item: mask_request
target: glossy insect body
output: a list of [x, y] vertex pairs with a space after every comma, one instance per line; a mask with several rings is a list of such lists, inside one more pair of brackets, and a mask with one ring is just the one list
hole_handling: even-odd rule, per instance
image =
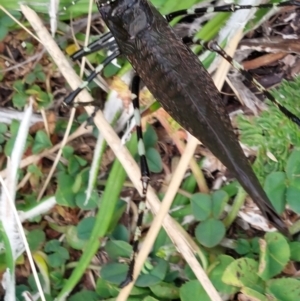
[[269, 200], [261, 186], [246, 158], [233, 132], [230, 120], [227, 114], [219, 93], [210, 76], [200, 62], [198, 58], [176, 35], [163, 16], [149, 3], [145, 0], [117, 0], [113, 2], [96, 1], [101, 15], [114, 37], [122, 54], [125, 55], [151, 92], [167, 112], [188, 131], [204, 143], [223, 164], [231, 170], [244, 188], [261, 210], [264, 216], [281, 231], [286, 233], [286, 229], [278, 214], [274, 210]]

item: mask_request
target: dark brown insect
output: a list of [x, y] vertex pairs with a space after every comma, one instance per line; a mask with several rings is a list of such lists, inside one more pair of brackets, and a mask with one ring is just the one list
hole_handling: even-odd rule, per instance
[[125, 55], [145, 84], [167, 112], [188, 131], [204, 143], [222, 163], [232, 171], [243, 187], [256, 203], [264, 215], [277, 229], [286, 234], [287, 230], [279, 215], [275, 211], [266, 194], [262, 188], [239, 144], [232, 129], [230, 120], [221, 99], [220, 94], [208, 73], [199, 61], [198, 57], [191, 51], [173, 31], [163, 16], [147, 0], [126, 0], [104, 1], [98, 0], [97, 3], [101, 16], [109, 28], [117, 43], [121, 53]]
[[[196, 56], [184, 43], [195, 43], [192, 37], [179, 38], [167, 22], [176, 16], [188, 14], [200, 14], [212, 8], [197, 8], [193, 10], [183, 10], [172, 13], [164, 17], [146, 0], [96, 0], [100, 14], [110, 30], [98, 40], [77, 52], [71, 57], [75, 60], [104, 48], [109, 48], [112, 52], [87, 78], [84, 82], [65, 99], [65, 103], [71, 103], [81, 90], [87, 86], [105, 66], [120, 54], [125, 55], [137, 73], [132, 82], [133, 105], [135, 109], [135, 114], [140, 158], [141, 162], [143, 191], [141, 195], [142, 199], [139, 206], [139, 215], [133, 245], [133, 251], [126, 279], [121, 283], [121, 287], [125, 286], [132, 280], [144, 208], [149, 178], [149, 172], [142, 139], [142, 132], [139, 113], [139, 81], [140, 77], [155, 97], [167, 112], [188, 131], [204, 143], [235, 175], [243, 187], [256, 203], [265, 217], [281, 232], [288, 236], [288, 230], [275, 210], [261, 186], [241, 148], [237, 141], [220, 95], [211, 78]], [[300, 119], [278, 103], [271, 94], [267, 91], [239, 65], [235, 62], [215, 43], [211, 43], [204, 46], [215, 51], [222, 56], [236, 68], [240, 70], [247, 80], [255, 84], [287, 117], [300, 126]], [[232, 11], [249, 8], [249, 5], [242, 6], [233, 4], [220, 7], [216, 7], [216, 11]], [[298, 1], [287, 1], [274, 5], [279, 6], [300, 5]], [[273, 4], [265, 4], [257, 7], [272, 7]]]

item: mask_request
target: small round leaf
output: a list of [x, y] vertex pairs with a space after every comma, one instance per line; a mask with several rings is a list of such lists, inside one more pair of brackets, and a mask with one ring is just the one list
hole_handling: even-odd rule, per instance
[[156, 149], [151, 147], [152, 148], [148, 148], [146, 152], [146, 156], [148, 165], [151, 172], [158, 173], [162, 171], [162, 161], [159, 153]]
[[226, 230], [224, 224], [220, 221], [213, 218], [208, 219], [202, 222], [196, 227], [195, 234], [196, 237], [199, 242], [206, 247], [211, 248], [219, 244], [220, 242], [224, 237], [226, 233]]
[[93, 216], [85, 218], [82, 220], [81, 220], [77, 227], [77, 235], [79, 239], [85, 240], [89, 239], [92, 231], [95, 224], [95, 217], [91, 217]]
[[193, 195], [192, 195], [191, 199], [192, 211], [193, 214], [197, 220], [202, 221], [206, 220], [210, 215], [211, 213], [212, 207], [212, 203], [211, 196], [207, 194], [201, 193], [197, 193]]

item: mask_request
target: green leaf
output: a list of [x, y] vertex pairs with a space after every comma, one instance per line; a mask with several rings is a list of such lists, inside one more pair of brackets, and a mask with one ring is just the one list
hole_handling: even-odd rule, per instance
[[271, 299], [274, 295], [275, 300], [286, 301], [292, 301], [299, 300], [300, 292], [300, 282], [298, 279], [288, 278], [280, 278], [278, 279], [273, 279], [267, 282], [266, 292], [270, 295]]
[[48, 136], [45, 131], [41, 130], [37, 132], [35, 137], [33, 146], [32, 148], [32, 152], [35, 154], [37, 154], [48, 148], [52, 147], [52, 144]]
[[288, 187], [287, 186], [286, 197], [287, 203], [293, 211], [299, 214], [300, 212], [300, 204], [299, 200], [300, 186], [300, 178], [295, 178], [297, 179], [291, 179], [291, 180]]
[[285, 204], [286, 182], [286, 174], [283, 172], [273, 172], [266, 177], [264, 188], [269, 198], [275, 209], [279, 214], [283, 213], [283, 212], [285, 208]]
[[[153, 296], [148, 296], [144, 298], [143, 297], [142, 301], [161, 301], [158, 299], [151, 297]], [[140, 301], [138, 300], [137, 300], [135, 301]]]
[[290, 254], [290, 250], [287, 241], [283, 235], [276, 232], [266, 233], [264, 240], [260, 239], [260, 258], [258, 275], [264, 280], [270, 279], [281, 272], [285, 267], [289, 260]]
[[148, 148], [146, 151], [146, 156], [148, 165], [151, 172], [156, 173], [160, 173], [162, 170], [162, 161], [159, 152], [154, 148]]
[[30, 288], [28, 286], [24, 285], [17, 285], [16, 288], [16, 301], [22, 300], [24, 298], [23, 295], [24, 297], [23, 293], [27, 292], [25, 291], [30, 291]]
[[27, 74], [25, 78], [25, 82], [30, 85], [32, 85], [36, 79], [35, 73], [31, 72], [32, 73]]
[[126, 202], [123, 202], [125, 201], [119, 199], [117, 202], [116, 207], [115, 205], [114, 210], [113, 217], [114, 217], [111, 221], [109, 225], [109, 227], [108, 231], [112, 231], [117, 228], [116, 227], [120, 219], [123, 215], [124, 211], [126, 210], [127, 206]]
[[268, 299], [265, 295], [258, 292], [250, 288], [246, 287], [245, 287], [241, 289], [241, 291], [245, 296], [246, 300], [254, 300], [265, 301], [269, 301], [269, 297]]
[[93, 191], [90, 198], [89, 198], [87, 202], [86, 201], [86, 194], [85, 192], [81, 192], [77, 193], [75, 197], [76, 201], [76, 204], [80, 209], [85, 210], [92, 210], [97, 208], [98, 207], [100, 198], [97, 192], [95, 191]]
[[27, 99], [27, 95], [23, 93], [15, 93], [12, 98], [13, 106], [17, 108], [17, 109], [21, 109], [26, 105]]
[[75, 155], [74, 157], [76, 158], [80, 166], [83, 167], [87, 165], [87, 161], [79, 156]]
[[47, 260], [49, 264], [51, 267], [56, 268], [60, 267], [65, 264], [66, 260], [69, 259], [69, 255], [67, 250], [65, 248], [61, 247], [59, 247], [55, 253], [48, 255]]
[[155, 261], [155, 265], [152, 269], [148, 274], [141, 274], [138, 278], [136, 282], [136, 286], [141, 287], [147, 287], [155, 285], [161, 282], [165, 277], [169, 268], [169, 264], [165, 260], [158, 258]]
[[50, 272], [50, 277], [52, 281], [53, 286], [57, 288], [61, 288], [64, 282], [65, 281], [64, 276], [61, 271], [55, 270], [54, 270]]
[[16, 138], [15, 136], [11, 138], [10, 138], [5, 145], [4, 150], [6, 156], [10, 156], [11, 155], [15, 142]]
[[21, 91], [23, 94], [24, 90], [24, 83], [20, 80], [18, 80], [14, 82], [13, 87], [13, 88], [15, 91], [20, 93]]
[[59, 205], [71, 207], [75, 207], [76, 206], [75, 201], [75, 195], [72, 189], [73, 187], [74, 182], [74, 178], [71, 176], [63, 172], [62, 172], [57, 175], [57, 177], [58, 187], [55, 195], [56, 197], [56, 201]]
[[250, 252], [251, 251], [251, 247], [249, 241], [245, 239], [239, 239], [238, 238], [237, 243], [235, 250], [238, 254], [243, 255], [244, 255]]
[[95, 224], [95, 217], [90, 216], [90, 217], [85, 218], [80, 221], [77, 227], [77, 234], [78, 238], [84, 240], [88, 240], [90, 237], [92, 231]]
[[68, 226], [66, 233], [66, 240], [69, 246], [76, 250], [83, 250], [87, 243], [87, 241], [85, 240], [79, 239], [77, 233], [77, 227], [73, 226]]
[[55, 194], [56, 201], [58, 205], [74, 208], [76, 207], [75, 200], [75, 195], [72, 191], [65, 189], [63, 189], [60, 185], [57, 190]]
[[120, 224], [117, 224], [114, 228], [113, 226], [113, 231], [111, 235], [115, 240], [129, 241], [130, 237], [128, 229], [124, 225]]
[[87, 290], [83, 290], [81, 291], [76, 293], [68, 298], [69, 301], [80, 301], [85, 300], [94, 301], [98, 301], [98, 297], [99, 298], [96, 292]]
[[104, 68], [103, 73], [104, 77], [108, 78], [113, 76], [117, 74], [117, 73], [120, 69], [119, 67], [114, 64], [111, 63], [109, 64]]
[[[165, 245], [171, 244], [171, 241], [168, 236], [164, 228], [161, 228], [157, 236], [154, 244], [152, 250], [152, 251], [155, 255], [157, 251], [158, 252], [161, 247], [164, 248]], [[160, 257], [162, 256], [157, 256]]]
[[[46, 76], [44, 72], [42, 70], [41, 72], [37, 72], [35, 73], [36, 77], [39, 81], [45, 81], [46, 80]], [[26, 45], [29, 46], [31, 45]]]
[[144, 140], [145, 147], [146, 151], [148, 148], [154, 148], [156, 146], [158, 138], [156, 132], [153, 127], [154, 126], [148, 126], [146, 130], [146, 131], [143, 136]]
[[78, 161], [75, 156], [71, 156], [70, 158], [69, 156], [68, 163], [68, 171], [70, 175], [76, 175], [79, 171], [81, 166], [80, 165]]
[[290, 249], [290, 259], [296, 261], [296, 262], [300, 262], [300, 242], [291, 242], [289, 243]]
[[235, 250], [238, 254], [243, 255], [247, 254], [251, 252], [251, 248], [250, 243], [248, 240], [242, 238], [237, 240]]
[[46, 253], [50, 253], [47, 258], [48, 264], [52, 267], [57, 268], [55, 267], [59, 267], [64, 264], [65, 264], [65, 261], [69, 259], [69, 254], [67, 250], [63, 247], [60, 246], [60, 242], [57, 240], [53, 240], [46, 243], [46, 244], [44, 249]]
[[155, 276], [156, 276], [162, 280], [164, 279], [169, 268], [169, 265], [167, 261], [159, 258], [156, 258], [154, 262], [155, 264], [154, 268], [150, 271], [150, 275], [151, 274]]
[[138, 278], [135, 285], [139, 287], [144, 288], [158, 284], [163, 280], [161, 278], [156, 276], [157, 275], [147, 274], [141, 274]]
[[191, 198], [192, 212], [196, 219], [200, 221], [204, 221], [205, 220], [210, 216], [212, 209], [212, 203], [211, 196], [207, 194], [201, 193], [195, 193], [197, 194], [193, 194]]
[[40, 249], [43, 244], [44, 244], [45, 240], [46, 237], [44, 232], [43, 231], [39, 229], [36, 229], [31, 231], [26, 235], [29, 246], [31, 251], [34, 252]]
[[8, 129], [7, 125], [3, 123], [0, 123], [0, 133], [5, 134], [7, 133]]
[[191, 280], [181, 286], [180, 291], [180, 300], [183, 301], [193, 301], [197, 300], [206, 301], [211, 301], [211, 299], [207, 294], [203, 287], [201, 285], [198, 280]]
[[[37, 286], [36, 281], [33, 275], [34, 274], [29, 274], [27, 278], [26, 277], [26, 282], [27, 282], [30, 288], [29, 292], [30, 291], [37, 291]], [[42, 278], [40, 273], [38, 273], [38, 278], [40, 279], [42, 287], [43, 285], [44, 287], [44, 281], [43, 281], [44, 279]], [[22, 298], [21, 299], [22, 301]]]
[[118, 285], [123, 281], [125, 280], [128, 269], [128, 266], [124, 264], [116, 263], [111, 263], [104, 265], [101, 269], [100, 274], [103, 279], [110, 282], [111, 283]]
[[259, 243], [259, 239], [258, 237], [254, 237], [250, 242], [251, 246], [251, 249], [253, 253], [258, 254], [259, 254], [260, 248]]
[[212, 193], [212, 213], [213, 217], [217, 219], [220, 217], [224, 210], [224, 208], [226, 205], [229, 199], [229, 197], [227, 193], [223, 190], [219, 190]]
[[187, 205], [182, 207], [177, 207], [175, 211], [175, 208], [170, 214], [173, 218], [178, 219], [182, 219], [186, 217], [187, 216], [192, 215], [192, 205], [190, 204]]
[[[80, 189], [82, 191], [84, 184], [83, 185], [83, 180], [84, 172], [79, 172], [79, 168], [77, 174], [74, 169], [72, 172], [69, 167], [68, 169], [68, 172], [73, 176], [75, 176], [75, 178], [74, 182], [72, 186], [72, 191], [75, 195], [76, 193], [76, 200], [82, 198], [84, 198], [83, 203], [85, 203], [86, 195], [85, 191], [87, 190], [85, 188], [83, 194], [83, 197], [80, 193]], [[73, 164], [69, 162], [68, 167]], [[76, 164], [78, 169], [79, 167], [76, 162], [75, 164], [75, 166]]]
[[292, 179], [299, 176], [300, 172], [300, 150], [294, 150], [289, 157], [287, 162], [285, 170], [287, 175], [287, 178], [291, 180]]
[[62, 247], [59, 247], [56, 251], [56, 253], [60, 255], [61, 258], [66, 260], [69, 259], [69, 254], [66, 248]]
[[57, 240], [50, 240], [50, 241], [46, 243], [45, 248], [44, 247], [45, 252], [49, 253], [50, 252], [55, 252], [58, 247], [60, 247], [60, 242]]
[[217, 290], [218, 291], [225, 294], [230, 294], [230, 295], [235, 293], [239, 290], [237, 288], [231, 285], [229, 285], [223, 282], [222, 278], [224, 273], [226, 269], [234, 260], [232, 257], [225, 255], [220, 255], [217, 260], [218, 264], [210, 271], [208, 276], [211, 281], [213, 285]]
[[132, 246], [126, 242], [124, 241], [120, 241], [115, 240], [111, 241], [108, 241], [105, 246], [105, 250], [109, 256], [110, 259], [112, 260], [116, 260], [121, 257], [125, 258], [129, 258], [132, 252]]
[[20, 122], [16, 120], [13, 120], [11, 124], [10, 125], [10, 129], [12, 136], [16, 136], [18, 133], [20, 125]]
[[243, 287], [248, 287], [263, 294], [264, 290], [264, 283], [259, 277], [257, 273], [258, 269], [258, 262], [253, 259], [248, 258], [244, 257], [236, 260], [230, 264], [226, 269], [223, 275], [222, 279], [226, 284], [242, 288]]
[[40, 169], [37, 165], [33, 164], [32, 164], [28, 166], [27, 171], [34, 175], [38, 177], [42, 177], [43, 175], [42, 171]]
[[[192, 193], [194, 192], [197, 186], [197, 182], [195, 176], [192, 174], [185, 178], [181, 186], [181, 189], [187, 192]], [[177, 193], [172, 203], [172, 209], [184, 205], [189, 205], [190, 207], [190, 199], [188, 196]], [[199, 166], [201, 166], [201, 162], [199, 162]], [[181, 208], [180, 210], [177, 211], [181, 211]], [[173, 210], [172, 214], [174, 212]]]
[[96, 291], [99, 296], [104, 299], [108, 298], [112, 296], [111, 292], [110, 292], [112, 287], [114, 287], [114, 286], [105, 280], [99, 277], [97, 280], [96, 287]]
[[7, 36], [8, 32], [8, 28], [4, 26], [1, 24], [0, 25], [0, 41], [3, 41], [6, 36]]
[[70, 146], [65, 146], [62, 150], [63, 157], [67, 159], [71, 156], [73, 156], [74, 152], [74, 148]]
[[158, 300], [165, 299], [171, 299], [171, 300], [180, 298], [179, 297], [179, 289], [175, 284], [163, 282], [160, 283], [149, 287], [152, 292], [155, 296], [159, 298]]
[[202, 245], [206, 247], [211, 248], [219, 244], [224, 237], [226, 233], [226, 230], [224, 224], [220, 221], [213, 218], [209, 218], [197, 226], [195, 230], [195, 235], [197, 239]]

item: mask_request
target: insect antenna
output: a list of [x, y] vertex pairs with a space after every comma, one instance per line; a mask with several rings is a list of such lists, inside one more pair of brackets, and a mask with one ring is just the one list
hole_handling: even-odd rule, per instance
[[179, 10], [166, 15], [165, 16], [165, 17], [169, 23], [171, 21], [175, 18], [181, 16], [187, 15], [202, 16], [203, 14], [215, 12], [234, 12], [239, 10], [255, 8], [276, 8], [295, 5], [296, 6], [300, 6], [300, 2], [298, 1], [290, 0], [292, 1], [287, 1], [280, 3], [270, 3], [255, 5], [242, 5], [234, 4], [234, 3], [226, 5], [213, 7], [213, 6], [206, 7], [200, 8], [195, 8]]

